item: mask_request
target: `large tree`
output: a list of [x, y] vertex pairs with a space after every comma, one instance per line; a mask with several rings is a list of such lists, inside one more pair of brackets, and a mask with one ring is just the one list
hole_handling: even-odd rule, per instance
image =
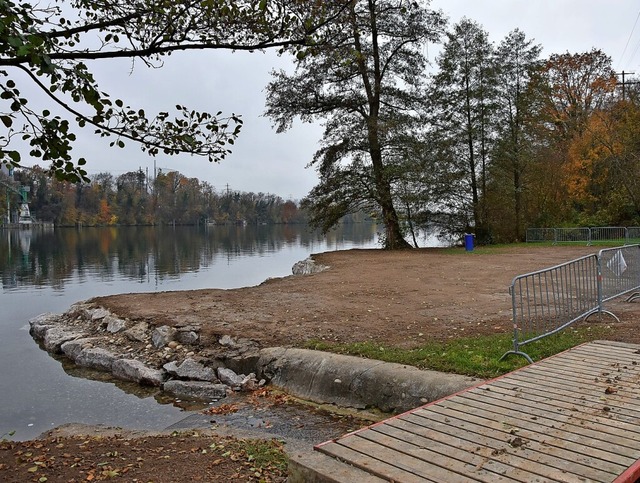
[[[452, 198], [466, 200], [462, 213], [471, 211], [473, 226], [478, 240], [483, 243], [488, 241], [486, 202], [486, 188], [487, 170], [494, 133], [493, 118], [496, 108], [496, 71], [494, 63], [493, 45], [489, 41], [488, 35], [477, 22], [464, 18], [448, 32], [441, 54], [436, 58], [439, 71], [434, 75], [430, 96], [432, 110], [429, 117], [442, 152], [440, 161], [449, 164], [449, 171], [461, 174], [460, 183], [451, 184], [452, 190], [446, 194], [445, 200]], [[462, 187], [462, 192], [453, 188]]]
[[617, 118], [609, 116], [616, 87], [616, 79], [610, 58], [600, 51], [593, 49], [583, 53], [554, 54], [541, 64], [541, 68], [532, 79], [530, 92], [536, 92], [536, 102], [526, 108], [527, 116], [537, 115], [535, 126], [528, 125], [529, 136], [533, 133], [537, 140], [533, 148], [535, 162], [527, 165], [528, 190], [523, 190], [528, 199], [525, 219], [539, 226], [569, 221], [581, 224], [612, 223], [618, 216], [606, 214], [610, 202], [599, 194], [608, 192], [613, 200], [613, 191], [604, 187], [608, 179], [607, 172], [613, 172], [607, 164], [595, 162], [596, 159], [606, 159], [600, 153], [594, 156], [601, 148], [595, 148], [602, 133], [610, 133], [609, 127], [617, 126]]
[[533, 126], [539, 122], [535, 115], [539, 110], [536, 105], [538, 93], [531, 88], [531, 81], [540, 66], [539, 56], [541, 51], [541, 46], [536, 44], [517, 28], [505, 37], [496, 50], [496, 64], [498, 99], [497, 120], [497, 140], [493, 155], [493, 190], [504, 190], [507, 198], [505, 202], [513, 207], [509, 218], [500, 218], [497, 223], [509, 223], [514, 227], [513, 240], [524, 240], [524, 212], [527, 172], [532, 160], [532, 144]]
[[588, 52], [573, 54], [568, 53], [551, 55], [544, 65], [541, 75], [540, 87], [546, 94], [545, 110], [550, 120], [553, 124], [558, 136], [564, 139], [568, 139], [575, 135], [581, 135], [592, 113], [605, 105], [616, 88], [617, 80], [610, 57], [605, 54], [600, 50], [593, 49]]
[[[238, 115], [208, 114], [177, 105], [175, 114], [160, 112], [149, 115], [139, 107], [132, 107], [102, 91], [92, 74], [90, 62], [116, 58], [140, 59], [149, 66], [161, 66], [162, 57], [177, 51], [213, 49], [253, 50], [271, 47], [281, 48], [318, 42], [323, 29], [344, 6], [340, 1], [317, 2], [312, 0], [172, 0], [53, 0], [33, 4], [8, 0], [0, 0], [0, 113], [0, 121], [4, 129], [0, 134], [0, 164], [20, 166], [22, 150], [51, 164], [51, 172], [59, 178], [73, 181], [86, 180], [85, 159], [73, 159], [71, 152], [75, 138], [74, 125], [91, 127], [97, 135], [112, 138], [111, 145], [122, 147], [127, 142], [139, 143], [150, 155], [186, 153], [204, 156], [213, 161], [222, 160], [239, 132], [242, 122]], [[33, 85], [46, 94], [52, 107], [41, 111], [33, 109], [27, 95]]]
[[312, 222], [326, 231], [336, 224], [342, 216], [364, 209], [381, 213], [385, 228], [384, 247], [390, 249], [410, 247], [403, 237], [393, 189], [401, 172], [396, 166], [402, 159], [407, 132], [414, 128], [423, 95], [422, 91], [426, 61], [423, 53], [425, 42], [437, 40], [445, 23], [441, 14], [427, 10], [428, 3], [402, 0], [352, 0], [333, 24], [329, 41], [321, 45], [298, 50], [295, 73], [275, 72], [273, 81], [269, 84], [266, 114], [275, 120], [279, 132], [288, 129], [297, 115], [304, 121], [324, 120], [325, 129], [321, 147], [311, 164], [317, 166], [321, 181], [306, 198], [306, 205], [310, 210]]

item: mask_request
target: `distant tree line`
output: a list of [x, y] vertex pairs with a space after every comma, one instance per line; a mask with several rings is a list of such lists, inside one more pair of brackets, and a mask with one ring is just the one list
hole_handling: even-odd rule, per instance
[[[41, 167], [15, 170], [12, 181], [7, 178], [5, 182], [13, 182], [15, 186], [25, 186], [29, 188], [29, 206], [37, 220], [54, 223], [63, 226], [83, 225], [87, 226], [114, 225], [192, 225], [208, 223], [249, 224], [305, 223], [307, 218], [294, 200], [286, 200], [274, 194], [243, 192], [231, 190], [217, 191], [208, 183], [195, 178], [189, 178], [176, 171], [165, 172], [159, 171], [154, 179], [149, 179], [144, 171], [140, 170], [128, 172], [116, 177], [106, 172], [93, 175], [89, 183], [74, 183], [52, 179]], [[6, 196], [11, 196], [14, 208], [20, 199], [10, 191], [0, 189], [0, 214], [5, 214], [7, 209]]]

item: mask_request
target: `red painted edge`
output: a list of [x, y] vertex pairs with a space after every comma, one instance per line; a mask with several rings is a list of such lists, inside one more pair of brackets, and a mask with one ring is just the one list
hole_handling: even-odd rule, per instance
[[615, 479], [613, 483], [635, 483], [640, 480], [640, 460], [638, 460], [619, 476]]

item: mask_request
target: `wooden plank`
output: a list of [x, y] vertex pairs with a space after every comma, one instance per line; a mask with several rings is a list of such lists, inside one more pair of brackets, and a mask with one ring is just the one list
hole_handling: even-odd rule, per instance
[[[579, 419], [583, 417], [594, 418], [598, 417], [601, 424], [618, 428], [626, 427], [635, 432], [633, 428], [638, 422], [638, 411], [629, 408], [625, 397], [617, 394], [607, 395], [603, 389], [597, 396], [585, 396], [569, 391], [556, 391], [552, 393], [544, 393], [549, 389], [537, 387], [534, 383], [526, 381], [517, 385], [510, 381], [504, 383], [498, 383], [479, 391], [471, 391], [465, 394], [465, 398], [475, 394], [498, 398], [508, 398], [512, 405], [537, 408], [556, 413], [569, 413], [575, 415]], [[630, 420], [626, 423], [622, 420], [618, 421], [614, 416], [620, 414], [630, 416]], [[554, 397], [548, 396], [553, 393]]]
[[[602, 406], [616, 406], [624, 410], [626, 414], [635, 417], [640, 417], [640, 399], [637, 394], [637, 383], [630, 384], [623, 381], [619, 381], [607, 379], [603, 381], [591, 381], [589, 391], [581, 390], [570, 384], [566, 384], [562, 382], [553, 386], [553, 393], [554, 397], [563, 395], [569, 397], [573, 396], [574, 400], [579, 400]], [[534, 377], [520, 378], [513, 377], [509, 382], [520, 383], [525, 383], [534, 387], [540, 387], [539, 378]], [[523, 390], [521, 397], [525, 397], [527, 392]], [[551, 387], [551, 385], [543, 386], [548, 391]], [[556, 375], [557, 379], [561, 381], [561, 375]]]
[[[532, 387], [524, 387], [521, 389], [529, 394], [534, 393], [533, 401], [538, 395], [541, 403], [545, 402], [550, 405], [564, 408], [568, 410], [577, 409], [583, 412], [585, 416], [576, 415], [577, 418], [596, 420], [601, 424], [618, 428], [622, 430], [637, 432], [633, 429], [629, 429], [630, 426], [634, 426], [638, 424], [638, 416], [636, 411], [628, 411], [622, 403], [609, 397], [602, 397], [597, 399], [576, 397], [572, 400], [570, 395], [559, 395], [555, 400], [545, 399], [542, 389], [537, 391]], [[509, 385], [509, 390], [514, 390], [514, 385]], [[498, 386], [494, 386], [492, 390], [497, 390]]]
[[[477, 441], [485, 444], [499, 455], [493, 457], [498, 458], [500, 453], [504, 454], [504, 461], [510, 462], [514, 454], [535, 464], [551, 468], [555, 471], [562, 471], [587, 477], [595, 481], [610, 481], [614, 475], [618, 474], [628, 467], [628, 460], [623, 464], [619, 464], [620, 457], [615, 461], [604, 460], [583, 454], [582, 446], [568, 444], [568, 449], [551, 445], [553, 437], [519, 428], [515, 434], [511, 434], [508, 430], [495, 427], [502, 424], [497, 423], [492, 427], [474, 421], [474, 417], [470, 416], [464, 419], [459, 419], [453, 416], [431, 412], [420, 417], [413, 414], [407, 415], [405, 421], [427, 426], [431, 431], [437, 427], [434, 423], [440, 423], [449, 426], [441, 430], [452, 436], [472, 442]], [[514, 450], [510, 443], [517, 436], [525, 443]], [[464, 424], [464, 428], [452, 429], [450, 425], [452, 422]], [[534, 472], [537, 466], [532, 466]]]
[[[635, 404], [627, 398], [622, 397], [616, 393], [612, 394], [606, 394], [606, 388], [601, 390], [597, 395], [594, 391], [578, 393], [575, 391], [566, 390], [561, 384], [557, 385], [549, 385], [544, 386], [551, 396], [556, 395], [572, 396], [585, 402], [589, 402], [600, 406], [606, 412], [605, 407], [609, 408], [609, 412], [617, 408], [616, 415], [623, 416], [637, 421], [640, 416], [640, 407]], [[524, 388], [528, 387], [532, 388], [537, 387], [541, 387], [539, 381], [533, 378], [521, 378], [515, 376], [509, 379], [509, 382]]]
[[568, 354], [565, 358], [559, 359], [552, 365], [538, 366], [546, 368], [561, 367], [573, 367], [575, 371], [582, 375], [586, 375], [605, 370], [612, 372], [627, 372], [631, 375], [637, 376], [640, 372], [640, 364], [635, 361], [629, 361], [625, 360], [620, 363], [611, 363], [603, 364], [602, 361], [596, 360], [585, 360], [582, 358]]
[[[542, 368], [537, 368], [549, 374], [561, 374], [575, 381], [600, 382], [604, 383], [607, 379], [611, 379], [610, 384], [618, 382], [630, 385], [640, 383], [640, 368], [625, 365], [620, 367], [596, 366], [593, 364], [587, 367], [574, 367], [571, 361], [563, 360], [553, 366], [549, 366]], [[531, 372], [535, 374], [536, 370]]]
[[[579, 346], [559, 354], [557, 357], [581, 357], [606, 362], [614, 362], [621, 359], [632, 361], [635, 360], [640, 364], [640, 353], [637, 348], [635, 350], [630, 348], [617, 348], [609, 346], [592, 343]], [[554, 356], [539, 362], [551, 361], [555, 356]]]
[[626, 381], [629, 384], [637, 384], [640, 380], [640, 371], [636, 370], [625, 365], [618, 367], [591, 365], [591, 369], [583, 368], [579, 371], [568, 366], [562, 363], [564, 361], [558, 361], [558, 364], [551, 366], [543, 367], [539, 366], [531, 367], [528, 372], [519, 374], [520, 376], [535, 377], [541, 375], [557, 375], [567, 379], [567, 383], [576, 385], [583, 384], [593, 384], [597, 378], [599, 382], [604, 383], [608, 377], [613, 383]]
[[379, 427], [374, 430], [362, 432], [358, 436], [377, 444], [423, 461], [436, 465], [444, 470], [457, 474], [466, 475], [475, 480], [490, 483], [494, 482], [500, 475], [494, 471], [483, 466], [487, 459], [472, 453], [458, 450], [448, 447], [443, 453], [444, 445], [438, 445], [434, 440], [429, 440], [420, 446], [408, 441], [407, 434], [402, 431], [390, 434]]
[[573, 349], [559, 355], [563, 356], [567, 354], [577, 355], [581, 355], [585, 357], [604, 361], [617, 362], [621, 359], [636, 360], [640, 363], [640, 353], [630, 348], [616, 348], [605, 345], [591, 344], [586, 344]]
[[[513, 409], [506, 405], [499, 399], [484, 399], [479, 396], [475, 398], [469, 397], [456, 398], [454, 402], [464, 405], [463, 409], [477, 415], [481, 414], [488, 419], [495, 418], [508, 422], [518, 427], [526, 427], [531, 430], [543, 431], [546, 435], [551, 431], [557, 439], [572, 441], [590, 446], [591, 451], [599, 450], [606, 451], [612, 449], [613, 442], [600, 440], [601, 435], [596, 431], [590, 430], [579, 425], [573, 424], [572, 414], [550, 413], [546, 416], [544, 411], [537, 411], [539, 418], [533, 421], [519, 409]], [[629, 449], [625, 452], [633, 455], [625, 455], [630, 458], [636, 458], [640, 456], [639, 452]], [[615, 454], [619, 454], [621, 449], [617, 449]], [[454, 399], [446, 402], [453, 403]], [[449, 403], [443, 406], [448, 407]]]
[[[615, 396], [619, 391], [614, 394], [606, 394], [606, 388], [610, 386], [614, 386], [613, 384], [592, 382], [591, 388], [588, 392], [578, 393], [574, 390], [568, 390], [563, 387], [555, 387], [553, 391], [549, 391], [549, 387], [542, 386], [537, 379], [527, 377], [523, 378], [514, 376], [507, 379], [502, 379], [492, 382], [491, 386], [485, 386], [490, 388], [499, 387], [511, 387], [516, 388], [524, 394], [531, 392], [535, 392], [542, 393], [547, 395], [547, 399], [552, 400], [557, 397], [561, 399], [571, 398], [574, 401], [604, 401], [603, 396], [615, 402], [616, 397], [607, 397], [610, 396]], [[628, 404], [635, 403], [635, 398], [629, 398], [626, 392], [622, 390], [622, 395], [621, 402]], [[634, 404], [629, 409], [628, 413], [637, 416], [637, 410], [634, 410]], [[620, 408], [625, 408], [624, 403]]]
[[390, 459], [391, 455], [383, 455], [381, 459], [374, 458], [367, 454], [352, 449], [343, 445], [339, 442], [334, 442], [317, 447], [316, 450], [333, 457], [348, 464], [365, 471], [377, 477], [390, 481], [413, 483], [423, 483], [428, 482], [439, 483], [438, 480], [414, 474], [414, 473], [405, 471], [384, 461]]
[[[604, 460], [596, 459], [586, 455], [561, 448], [554, 448], [548, 444], [550, 437], [522, 430], [512, 435], [509, 431], [468, 422], [475, 418], [471, 416], [463, 420], [452, 416], [430, 412], [423, 418], [410, 413], [402, 420], [420, 425], [424, 425], [432, 431], [437, 427], [436, 422], [447, 425], [441, 432], [472, 442], [478, 441], [478, 446], [482, 447], [482, 443], [491, 449], [492, 457], [506, 463], [512, 463], [515, 454], [526, 463], [518, 467], [530, 471], [547, 471], [536, 469], [540, 465], [551, 469], [555, 472], [561, 472], [578, 475], [582, 478], [587, 477], [594, 481], [610, 481], [614, 476], [624, 470], [628, 465]], [[515, 448], [509, 443], [518, 437], [525, 443]], [[464, 428], [451, 429], [451, 423], [464, 423]]]
[[614, 481], [614, 483], [638, 483], [640, 480], [640, 460], [630, 467], [623, 473], [617, 477]]
[[[575, 408], [563, 409], [546, 406], [542, 403], [529, 403], [524, 399], [514, 398], [504, 394], [498, 394], [493, 391], [488, 391], [484, 394], [476, 393], [467, 393], [455, 400], [474, 408], [480, 403], [485, 410], [489, 408], [503, 418], [517, 422], [522, 420], [551, 428], [561, 428], [565, 432], [588, 438], [591, 446], [605, 449], [613, 445], [633, 448], [625, 452], [631, 457], [640, 456], [636, 442], [637, 432], [629, 433], [614, 426], [601, 426], [597, 428], [592, 428], [582, 423], [588, 416], [580, 416], [580, 412]], [[515, 402], [521, 405], [515, 408], [510, 403]]]
[[[517, 382], [522, 381], [556, 391], [569, 392], [574, 394], [578, 393], [582, 396], [589, 397], [598, 397], [602, 395], [607, 387], [612, 386], [617, 387], [619, 382], [624, 382], [615, 380], [615, 375], [611, 380], [611, 382], [607, 382], [605, 375], [604, 380], [586, 379], [577, 383], [566, 377], [560, 372], [554, 373], [550, 371], [536, 373], [532, 372], [525, 374], [513, 374], [506, 380]], [[630, 405], [634, 405], [636, 397], [636, 392], [630, 391], [623, 387], [616, 391], [626, 395]], [[598, 388], [602, 391], [599, 393], [595, 392]], [[629, 383], [626, 388], [630, 388]]]
[[[568, 482], [573, 481], [584, 481], [581, 476], [573, 474], [560, 472], [556, 469], [543, 465], [536, 464], [517, 453], [505, 451], [504, 442], [476, 436], [472, 441], [450, 435], [446, 432], [438, 431], [435, 426], [425, 433], [425, 428], [406, 420], [393, 420], [384, 425], [377, 427], [376, 431], [400, 438], [419, 446], [426, 446], [431, 447], [436, 442], [442, 444], [442, 450], [459, 458], [465, 458], [467, 453], [481, 458], [476, 467], [485, 468], [504, 477], [514, 481], [529, 482], [534, 481], [540, 477], [553, 478], [558, 481]], [[496, 476], [494, 475], [489, 481], [496, 481]], [[609, 476], [604, 471], [602, 475]]]
[[[359, 433], [339, 440], [339, 444], [353, 450], [368, 455], [379, 460], [385, 460], [395, 467], [413, 475], [423, 478], [440, 482], [447, 481], [454, 481], [462, 483], [467, 483], [481, 481], [467, 475], [468, 471], [473, 468], [469, 465], [460, 472], [453, 469], [447, 469], [433, 464], [429, 461], [413, 457], [396, 450], [378, 444], [362, 437], [362, 433]], [[401, 479], [397, 481], [406, 481]]]
[[[633, 448], [637, 447], [635, 440], [640, 438], [640, 426], [637, 422], [631, 423], [608, 417], [606, 412], [603, 413], [600, 406], [588, 403], [579, 398], [571, 397], [562, 398], [559, 396], [555, 398], [550, 398], [545, 395], [539, 396], [539, 394], [544, 394], [542, 389], [539, 393], [534, 390], [523, 392], [518, 388], [514, 388], [510, 385], [500, 386], [495, 384], [491, 386], [491, 391], [504, 397], [508, 397], [514, 394], [522, 395], [520, 398], [534, 404], [539, 408], [546, 408], [549, 410], [554, 410], [559, 407], [569, 410], [577, 406], [581, 409], [575, 416], [581, 426], [602, 432], [613, 433], [621, 432], [634, 440], [633, 444]], [[529, 415], [530, 419], [538, 419], [538, 416], [533, 416]]]
[[573, 353], [565, 353], [562, 357], [558, 356], [552, 360], [546, 360], [526, 367], [529, 368], [538, 367], [547, 368], [551, 368], [560, 365], [569, 365], [581, 370], [588, 371], [603, 368], [608, 368], [612, 370], [616, 370], [625, 368], [630, 371], [638, 370], [640, 367], [640, 360], [633, 358], [618, 357], [608, 359], [604, 357], [587, 357], [583, 354]]
[[628, 369], [632, 369], [637, 366], [640, 362], [630, 358], [612, 357], [606, 357], [604, 354], [598, 357], [594, 354], [584, 354], [567, 352], [559, 356], [555, 356], [549, 359], [544, 360], [525, 367], [524, 369], [539, 368], [548, 368], [556, 366], [560, 364], [568, 364], [573, 366], [578, 369], [584, 369], [603, 368], [607, 367], [612, 368], [627, 366]]
[[640, 354], [640, 345], [633, 343], [623, 342], [619, 341], [605, 340], [596, 340], [577, 346], [580, 347], [601, 346], [608, 347], [614, 347], [624, 349], [631, 349], [637, 351], [636, 353]]
[[589, 394], [593, 386], [594, 380], [587, 380], [577, 381], [573, 379], [566, 373], [560, 374], [551, 374], [550, 371], [541, 369], [537, 371], [530, 370], [526, 372], [510, 375], [509, 380], [525, 380], [534, 382], [539, 385], [551, 388], [562, 390], [570, 389], [571, 391]]
[[[640, 468], [640, 346], [606, 342], [591, 342], [526, 367], [488, 383], [385, 421], [320, 446], [316, 449], [383, 479], [408, 483], [430, 481], [558, 481], [567, 482], [588, 481], [611, 482], [619, 475], [631, 475], [629, 468]], [[612, 394], [605, 393], [608, 387], [614, 390]]]
[[[637, 385], [640, 381], [640, 368], [626, 365], [619, 367], [599, 366], [592, 365], [588, 367], [571, 368], [571, 361], [560, 361], [555, 366], [544, 368], [544, 371], [548, 373], [561, 373], [566, 374], [576, 381], [585, 381], [598, 382], [603, 384], [608, 381], [609, 384], [626, 384], [628, 388]], [[576, 371], [580, 372], [579, 376]]]
[[[466, 431], [471, 431], [488, 436], [497, 431], [502, 434], [506, 441], [511, 440], [516, 436], [542, 444], [553, 450], [553, 454], [569, 461], [575, 460], [577, 454], [585, 455], [584, 464], [592, 466], [600, 466], [602, 461], [607, 461], [620, 467], [626, 467], [633, 463], [637, 458], [618, 454], [615, 447], [609, 446], [608, 451], [591, 447], [592, 442], [590, 438], [566, 432], [561, 429], [547, 426], [538, 421], [516, 420], [508, 420], [495, 413], [480, 410], [472, 412], [474, 408], [449, 400], [447, 406], [440, 405], [431, 407], [429, 412], [418, 410], [411, 414], [429, 419], [431, 413], [436, 413], [445, 418], [455, 418], [463, 421], [456, 433], [452, 429], [452, 434], [462, 435]], [[584, 451], [588, 449], [588, 454]]]

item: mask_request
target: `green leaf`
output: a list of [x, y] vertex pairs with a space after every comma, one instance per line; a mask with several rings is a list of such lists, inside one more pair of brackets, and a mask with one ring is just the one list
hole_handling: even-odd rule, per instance
[[12, 36], [7, 39], [7, 41], [11, 47], [17, 48], [24, 44], [21, 38], [13, 36]]
[[13, 120], [12, 120], [11, 116], [3, 115], [4, 116], [0, 116], [0, 119], [5, 126], [5, 127], [10, 128], [12, 125]]

